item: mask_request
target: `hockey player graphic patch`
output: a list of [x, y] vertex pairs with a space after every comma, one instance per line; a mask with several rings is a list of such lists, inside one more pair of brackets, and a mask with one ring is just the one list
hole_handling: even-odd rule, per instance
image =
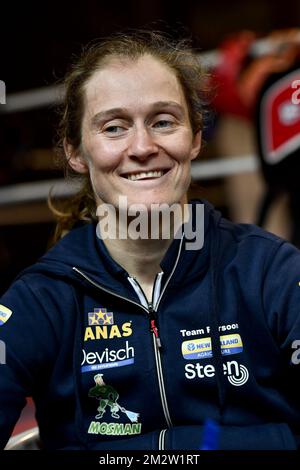
[[[138, 423], [139, 413], [134, 412], [126, 409], [118, 403], [119, 395], [116, 389], [112, 386], [105, 383], [103, 378], [103, 374], [98, 374], [94, 376], [95, 385], [91, 387], [88, 393], [89, 397], [98, 400], [99, 404], [97, 408], [97, 412], [95, 416], [95, 421], [91, 421], [88, 430], [88, 434], [117, 435], [133, 435], [141, 433], [141, 423]], [[127, 417], [130, 422], [126, 423], [110, 422], [108, 421], [112, 418], [119, 421], [121, 412]], [[105, 417], [105, 421], [101, 420]]]

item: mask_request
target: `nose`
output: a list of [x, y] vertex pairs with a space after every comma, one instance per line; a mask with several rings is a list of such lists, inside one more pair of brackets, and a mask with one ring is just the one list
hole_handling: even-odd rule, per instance
[[158, 151], [158, 147], [156, 143], [154, 138], [146, 127], [143, 126], [138, 128], [134, 129], [129, 145], [128, 149], [129, 157], [138, 159], [142, 161], [147, 159], [150, 155], [151, 156], [155, 155]]

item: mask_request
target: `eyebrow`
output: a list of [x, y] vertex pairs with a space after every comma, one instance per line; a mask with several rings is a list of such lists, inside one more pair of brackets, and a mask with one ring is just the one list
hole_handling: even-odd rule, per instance
[[[115, 107], [117, 108], [112, 108], [107, 110], [101, 111], [97, 113], [92, 117], [91, 122], [92, 127], [100, 123], [99, 122], [111, 119], [119, 115], [128, 115], [128, 109], [120, 107]], [[184, 111], [183, 107], [179, 103], [172, 101], [160, 101], [153, 103], [150, 107], [152, 113], [162, 108], [170, 108], [182, 114]]]

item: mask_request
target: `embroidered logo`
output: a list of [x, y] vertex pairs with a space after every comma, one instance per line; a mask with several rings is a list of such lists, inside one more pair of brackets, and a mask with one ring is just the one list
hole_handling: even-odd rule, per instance
[[245, 384], [248, 380], [249, 378], [249, 374], [248, 370], [244, 365], [240, 364], [238, 364], [238, 369], [239, 369], [237, 373], [231, 375], [227, 375], [227, 378], [231, 385], [237, 386], [241, 386]]
[[135, 351], [133, 346], [130, 346], [128, 341], [126, 341], [124, 347], [110, 349], [107, 347], [102, 351], [86, 351], [84, 348], [82, 351], [83, 355], [83, 359], [81, 365], [81, 372], [84, 373], [92, 371], [96, 371], [110, 368], [121, 367], [130, 365], [134, 364], [134, 359]]
[[101, 307], [99, 308], [94, 308], [92, 312], [88, 312], [88, 325], [85, 329], [84, 338], [84, 342], [91, 340], [108, 339], [127, 337], [132, 335], [131, 321], [118, 325], [114, 323], [114, 312], [108, 312], [106, 308]]
[[[223, 372], [226, 377], [231, 385], [236, 386], [242, 386], [248, 381], [249, 377], [249, 372], [246, 366], [235, 361], [228, 361], [225, 363], [223, 363]], [[196, 379], [200, 379], [213, 378], [216, 374], [215, 368], [212, 364], [208, 364], [204, 365], [199, 362], [195, 363], [189, 363], [185, 365], [185, 377], [190, 380]]]
[[[212, 346], [210, 337], [201, 338], [188, 340], [183, 342], [181, 347], [183, 356], [186, 360], [197, 359], [211, 358], [213, 354], [212, 353]], [[242, 340], [239, 334], [232, 334], [228, 335], [224, 335], [220, 336], [220, 340], [221, 350], [222, 355], [229, 355], [241, 353], [243, 350], [243, 345]]]
[[115, 388], [111, 385], [106, 384], [103, 379], [103, 374], [98, 374], [93, 377], [96, 385], [91, 388], [88, 393], [89, 397], [97, 399], [99, 403], [95, 417], [96, 420], [102, 419], [103, 415], [109, 412], [112, 418], [119, 420], [120, 418], [120, 412], [126, 415], [131, 423], [110, 423], [97, 421], [92, 421], [89, 426], [88, 431], [89, 434], [123, 435], [141, 434], [141, 423], [138, 423], [139, 413], [127, 410], [118, 403], [119, 395]]
[[94, 308], [94, 311], [88, 313], [88, 324], [91, 325], [110, 325], [114, 324], [113, 312], [107, 312], [107, 309], [103, 308]]

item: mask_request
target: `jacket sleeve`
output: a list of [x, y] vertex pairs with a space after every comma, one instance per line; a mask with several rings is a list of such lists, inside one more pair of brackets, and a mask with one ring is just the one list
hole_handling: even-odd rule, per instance
[[285, 241], [280, 247], [272, 258], [265, 277], [263, 289], [264, 297], [264, 308], [267, 323], [272, 333], [275, 342], [280, 351], [281, 365], [281, 384], [282, 390], [291, 409], [294, 409], [295, 421], [290, 423], [297, 442], [299, 445], [300, 437], [300, 407], [299, 396], [300, 370], [300, 251], [290, 244]]
[[[300, 307], [300, 251], [288, 243], [283, 243], [271, 260], [264, 282], [264, 307], [267, 321], [277, 343], [288, 359], [287, 365], [289, 364], [294, 372], [299, 374], [300, 367], [296, 367], [300, 364]], [[293, 354], [295, 349], [299, 349], [299, 353]], [[295, 342], [297, 340], [297, 347]]]
[[0, 448], [4, 448], [10, 436], [22, 410], [26, 402], [25, 397], [32, 396], [33, 392], [40, 383], [45, 375], [48, 363], [50, 363], [51, 350], [55, 352], [55, 335], [45, 309], [33, 291], [20, 279], [13, 284], [0, 300], [0, 344], [1, 348], [0, 373]]

